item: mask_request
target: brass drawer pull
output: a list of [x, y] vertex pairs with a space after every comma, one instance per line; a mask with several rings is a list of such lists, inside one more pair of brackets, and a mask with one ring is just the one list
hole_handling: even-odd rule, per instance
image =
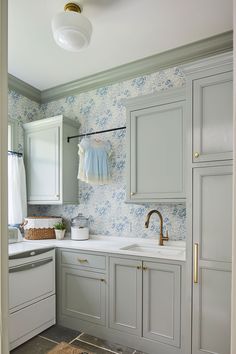
[[101, 282], [105, 282], [105, 279], [102, 278], [101, 280], [100, 278]]
[[83, 264], [88, 263], [88, 260], [86, 259], [81, 259], [79, 258], [77, 259], [79, 263]]
[[195, 284], [198, 283], [198, 243], [195, 243], [194, 246], [194, 282]]
[[197, 158], [201, 155], [197, 152], [195, 152], [194, 155], [195, 158]]

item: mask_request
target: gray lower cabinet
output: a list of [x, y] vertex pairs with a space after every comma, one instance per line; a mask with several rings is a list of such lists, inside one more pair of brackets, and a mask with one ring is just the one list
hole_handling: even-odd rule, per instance
[[181, 267], [177, 265], [173, 265], [153, 262], [145, 262], [143, 266], [143, 337], [149, 339], [172, 345], [173, 346], [180, 347], [181, 315], [181, 283], [180, 279], [181, 275]]
[[127, 116], [127, 201], [132, 202], [158, 202], [162, 201], [169, 202], [177, 202], [185, 199], [185, 96], [185, 89], [174, 89], [159, 93], [130, 99], [126, 102]]
[[59, 296], [58, 298], [57, 313], [59, 323], [66, 326], [72, 322], [74, 323], [78, 320], [78, 330], [81, 323], [91, 323], [102, 326], [106, 326], [106, 316], [107, 312], [106, 308], [107, 304], [107, 262], [106, 264], [107, 257], [102, 254], [79, 251], [72, 249], [59, 249], [57, 252], [57, 288]]
[[231, 309], [230, 305], [231, 301], [231, 260], [232, 238], [232, 166], [224, 166], [219, 166], [199, 168], [195, 168], [193, 178], [194, 185], [193, 194], [193, 232], [194, 250], [193, 319], [193, 336], [192, 340], [193, 346], [193, 354], [213, 353], [216, 354], [230, 354], [230, 325]]
[[[117, 258], [110, 258], [110, 319], [109, 326], [120, 331], [137, 335], [156, 342], [157, 353], [163, 348], [162, 344], [168, 344], [175, 347], [180, 347], [181, 315], [181, 266], [156, 262], [143, 262], [136, 260], [132, 260]], [[161, 347], [157, 346], [160, 342]]]
[[81, 320], [88, 321], [105, 326], [106, 320], [106, 280], [103, 274], [101, 274], [89, 271], [75, 269], [70, 267], [62, 267], [61, 272], [61, 314], [77, 318]]
[[142, 262], [138, 260], [133, 260], [118, 258], [110, 258], [110, 297], [109, 322], [109, 326], [114, 329], [141, 336], [142, 326]]

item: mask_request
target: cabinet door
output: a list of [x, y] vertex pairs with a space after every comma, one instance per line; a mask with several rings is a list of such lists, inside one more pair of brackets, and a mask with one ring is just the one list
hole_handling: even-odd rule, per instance
[[60, 127], [47, 127], [47, 129], [42, 129], [31, 132], [27, 132], [26, 139], [26, 162], [28, 197], [28, 202], [33, 203], [43, 201], [56, 201], [60, 200], [60, 148], [59, 144], [60, 138]]
[[180, 275], [181, 267], [177, 265], [172, 265], [159, 263], [145, 262], [143, 274], [143, 337], [149, 339], [174, 346], [179, 347], [180, 345], [181, 317], [181, 280]]
[[193, 216], [194, 260], [193, 308], [193, 354], [213, 353], [216, 354], [230, 354], [230, 332], [231, 274], [232, 202], [232, 166], [217, 166], [219, 167], [195, 168], [194, 173]]
[[233, 141], [233, 77], [231, 72], [224, 73], [207, 77], [193, 81], [193, 147], [194, 151], [193, 158], [194, 162], [221, 160], [232, 159]]
[[140, 261], [115, 258], [110, 258], [110, 300], [109, 323], [109, 327], [135, 335], [141, 336], [142, 306], [142, 262]]
[[82, 271], [67, 267], [62, 267], [61, 282], [61, 302], [62, 308], [61, 310], [62, 314], [77, 318], [97, 324], [104, 325], [106, 324], [106, 310], [105, 312], [106, 304], [106, 280], [103, 274], [100, 274], [87, 271]]
[[165, 104], [135, 111], [131, 113], [130, 124], [130, 141], [127, 142], [130, 146], [130, 174], [128, 177], [128, 187], [130, 184], [130, 199], [134, 201], [158, 201], [162, 199], [176, 199], [185, 197], [184, 184], [184, 159], [185, 129], [184, 117], [185, 101]]

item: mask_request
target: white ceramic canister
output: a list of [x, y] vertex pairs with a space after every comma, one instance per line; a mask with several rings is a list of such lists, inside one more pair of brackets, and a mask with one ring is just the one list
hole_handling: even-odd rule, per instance
[[72, 219], [71, 222], [71, 239], [74, 240], [85, 240], [89, 239], [89, 235], [88, 218], [84, 217], [82, 214], [78, 214], [78, 216]]

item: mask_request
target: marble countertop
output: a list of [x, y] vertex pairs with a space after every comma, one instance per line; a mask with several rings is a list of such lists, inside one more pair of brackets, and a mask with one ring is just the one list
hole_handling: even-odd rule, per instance
[[105, 236], [99, 235], [97, 236], [90, 236], [90, 240], [79, 241], [75, 241], [68, 238], [61, 240], [52, 239], [48, 240], [24, 240], [20, 242], [9, 244], [9, 255], [19, 254], [19, 253], [32, 250], [52, 247], [59, 248], [65, 248], [84, 251], [89, 251], [107, 253], [113, 253], [123, 255], [127, 255], [143, 257], [157, 258], [182, 261], [186, 261], [186, 253], [185, 251], [186, 245], [184, 241], [166, 241], [164, 246], [158, 246], [158, 239], [147, 239]]

